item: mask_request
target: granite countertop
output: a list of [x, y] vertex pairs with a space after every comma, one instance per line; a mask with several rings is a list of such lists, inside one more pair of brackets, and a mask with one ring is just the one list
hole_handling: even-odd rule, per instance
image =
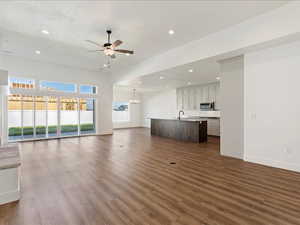
[[21, 165], [21, 163], [19, 151], [18, 145], [7, 145], [5, 146], [0, 146], [0, 170], [4, 169], [15, 168]]

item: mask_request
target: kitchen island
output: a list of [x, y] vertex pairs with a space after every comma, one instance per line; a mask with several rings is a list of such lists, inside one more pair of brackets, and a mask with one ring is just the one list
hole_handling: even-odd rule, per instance
[[151, 118], [151, 135], [159, 136], [164, 137], [170, 138], [182, 141], [193, 142], [199, 143], [202, 142], [206, 142], [207, 140], [207, 122], [206, 120], [198, 119], [173, 119]]

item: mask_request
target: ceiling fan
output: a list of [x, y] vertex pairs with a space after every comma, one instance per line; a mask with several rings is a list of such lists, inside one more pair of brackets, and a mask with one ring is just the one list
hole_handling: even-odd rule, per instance
[[116, 49], [116, 47], [117, 47], [123, 43], [121, 40], [116, 40], [115, 42], [111, 43], [111, 35], [112, 31], [111, 30], [107, 30], [108, 39], [107, 43], [105, 43], [102, 47], [102, 45], [90, 40], [86, 40], [86, 41], [95, 45], [102, 48], [103, 49], [92, 50], [89, 52], [94, 52], [103, 51], [105, 55], [110, 57], [112, 58], [116, 58], [116, 53], [123, 53], [127, 55], [135, 54], [134, 53], [134, 51], [121, 49]]

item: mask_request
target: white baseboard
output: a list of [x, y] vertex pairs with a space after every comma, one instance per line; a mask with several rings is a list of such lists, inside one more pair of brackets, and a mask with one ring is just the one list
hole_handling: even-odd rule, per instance
[[280, 161], [272, 160], [268, 159], [260, 158], [249, 156], [245, 156], [244, 159], [244, 161], [260, 164], [267, 166], [269, 166], [277, 168], [289, 170], [297, 172], [300, 172], [300, 165], [298, 164], [288, 163]]
[[112, 135], [113, 133], [113, 131], [108, 131], [110, 132], [105, 132], [94, 134], [99, 136], [108, 135]]
[[5, 204], [7, 203], [16, 201], [20, 199], [20, 190], [17, 189], [17, 190], [12, 191], [4, 193], [1, 193], [0, 196], [0, 205]]

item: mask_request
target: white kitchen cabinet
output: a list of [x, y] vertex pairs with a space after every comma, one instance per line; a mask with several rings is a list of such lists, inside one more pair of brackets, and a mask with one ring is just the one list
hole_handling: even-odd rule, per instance
[[202, 89], [202, 103], [206, 103], [209, 102], [209, 87], [207, 86], [203, 86]]
[[182, 110], [183, 108], [183, 89], [181, 88], [177, 88], [176, 93], [177, 97], [176, 95], [177, 99], [177, 108], [178, 110]]
[[201, 86], [197, 86], [196, 88], [197, 92], [196, 93], [197, 97], [196, 95], [197, 106], [197, 110], [200, 110], [200, 103], [204, 102], [203, 101], [203, 87]]
[[183, 108], [184, 110], [188, 110], [189, 108], [189, 92], [188, 88], [184, 88], [183, 91]]
[[210, 84], [208, 87], [208, 97], [209, 101], [207, 102], [215, 102], [216, 98], [215, 94], [216, 90], [215, 92], [216, 88], [216, 84], [212, 83], [214, 84]]
[[220, 91], [220, 84], [219, 82], [217, 83], [213, 83], [204, 85], [192, 86], [179, 88], [178, 87], [176, 92], [177, 94], [177, 109], [180, 110], [200, 110], [200, 103], [215, 102], [215, 108], [219, 110], [220, 108], [220, 103], [219, 105], [220, 97], [219, 95]]
[[191, 87], [190, 90], [190, 110], [197, 110], [197, 91], [196, 87]]
[[207, 121], [207, 134], [210, 135], [216, 136], [220, 136], [220, 119], [218, 118], [208, 118]]

